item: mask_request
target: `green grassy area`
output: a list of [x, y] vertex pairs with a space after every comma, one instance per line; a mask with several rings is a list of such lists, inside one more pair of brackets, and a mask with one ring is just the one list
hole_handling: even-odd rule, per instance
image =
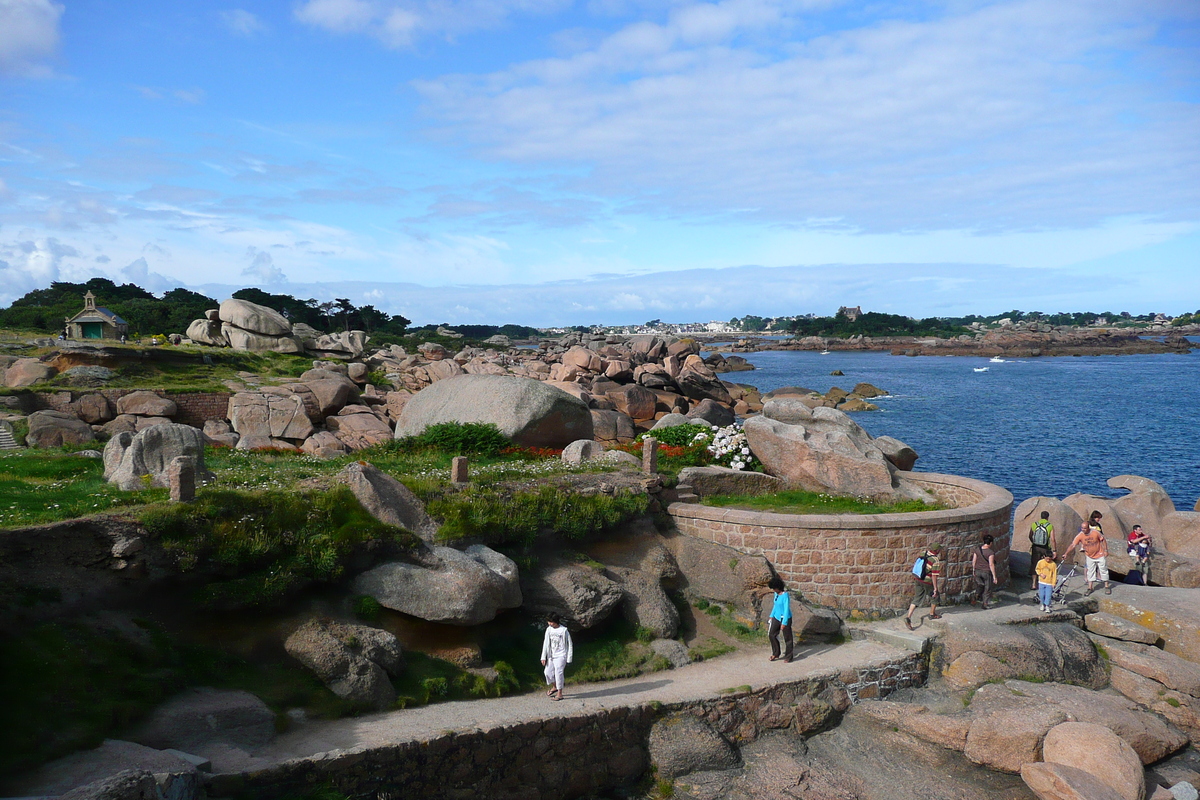
[[166, 500], [167, 489], [152, 489], [127, 492], [103, 481], [103, 462], [99, 459], [77, 456], [61, 449], [14, 451], [0, 454], [0, 528], [41, 524], [119, 509], [136, 507]]
[[795, 514], [877, 514], [904, 513], [945, 509], [944, 504], [927, 504], [918, 500], [913, 500], [890, 503], [877, 502], [850, 497], [795, 490], [790, 490], [763, 495], [714, 495], [702, 498], [703, 505]]

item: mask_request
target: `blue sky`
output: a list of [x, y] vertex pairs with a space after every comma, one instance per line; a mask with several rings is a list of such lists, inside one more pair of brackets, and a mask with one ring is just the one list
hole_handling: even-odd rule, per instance
[[218, 294], [246, 285], [324, 299], [345, 295], [424, 322], [612, 323], [825, 312], [846, 304], [918, 316], [1027, 310], [1195, 311], [1200, 301], [1200, 5], [1188, 2], [843, 2], [551, 0], [304, 0], [256, 3], [0, 0], [0, 305], [49, 282], [103, 275], [162, 291], [181, 284]]

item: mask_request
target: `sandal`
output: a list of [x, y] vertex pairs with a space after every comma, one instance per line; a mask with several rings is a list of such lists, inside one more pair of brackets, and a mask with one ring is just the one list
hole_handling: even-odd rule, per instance
[[780, 656], [772, 655], [768, 660], [769, 662], [773, 662], [779, 660]]
[[942, 618], [942, 615], [938, 614], [930, 614], [928, 618], [932, 620], [937, 620]]
[[549, 689], [547, 693], [547, 697], [553, 697], [557, 693], [557, 689]]
[[1105, 594], [1107, 595], [1111, 595], [1112, 591], [1111, 587], [1107, 587], [1105, 590]]
[[552, 699], [556, 701], [560, 701], [564, 699], [562, 694], [560, 693], [553, 697]]
[[904, 617], [904, 622], [908, 630], [912, 631], [914, 628], [911, 621], [908, 617]]

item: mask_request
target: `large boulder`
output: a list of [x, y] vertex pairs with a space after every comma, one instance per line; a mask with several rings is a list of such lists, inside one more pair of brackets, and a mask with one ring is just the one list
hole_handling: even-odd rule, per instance
[[1200, 621], [1196, 613], [1196, 593], [1193, 589], [1123, 586], [1112, 595], [1099, 595], [1099, 610], [1137, 623], [1157, 633], [1163, 638], [1163, 650], [1200, 665]]
[[35, 448], [59, 447], [69, 444], [74, 445], [87, 443], [95, 440], [95, 433], [89, 424], [81, 420], [73, 414], [51, 410], [33, 412], [27, 419], [29, 428], [26, 437], [26, 445]]
[[207, 470], [204, 459], [204, 435], [199, 429], [186, 425], [167, 422], [144, 429], [136, 434], [122, 433], [115, 436], [107, 443], [103, 454], [106, 480], [124, 490], [134, 490], [146, 487], [145, 475], [152, 486], [164, 487], [168, 485], [167, 468], [176, 457], [187, 456], [193, 459], [196, 481], [201, 484], [213, 480], [215, 476]]
[[1041, 512], [1047, 512], [1054, 529], [1054, 550], [1061, 556], [1065, 554], [1070, 543], [1079, 531], [1083, 519], [1073, 508], [1057, 498], [1049, 497], [1032, 497], [1025, 500], [1019, 505], [1014, 513], [1013, 533], [1010, 545], [1012, 549], [1022, 552], [1029, 552], [1031, 548], [1029, 534], [1034, 523], [1041, 518]]
[[83, 421], [93, 425], [106, 423], [114, 418], [113, 404], [104, 395], [97, 393], [92, 393], [81, 396], [74, 404], [76, 415]]
[[186, 331], [185, 335], [195, 343], [211, 346], [228, 346], [228, 342], [223, 331], [221, 322], [208, 319], [196, 319], [191, 322]]
[[360, 450], [392, 440], [392, 429], [386, 420], [372, 411], [369, 407], [361, 405], [345, 406], [336, 416], [327, 417], [325, 421], [326, 427], [344, 444], [353, 451]]
[[304, 342], [305, 347], [310, 350], [334, 354], [343, 354], [358, 358], [364, 351], [369, 338], [364, 331], [352, 330], [322, 335], [313, 340]]
[[143, 390], [133, 392], [118, 398], [116, 405], [117, 414], [150, 417], [173, 417], [177, 412], [177, 405], [171, 400], [150, 391]]
[[651, 390], [636, 384], [629, 384], [609, 392], [604, 395], [614, 403], [616, 411], [627, 415], [636, 421], [650, 420], [654, 418], [657, 400], [656, 395]]
[[360, 390], [346, 374], [325, 369], [311, 369], [302, 374], [300, 382], [274, 387], [275, 392], [293, 394], [301, 398], [307, 415], [314, 424], [323, 422], [326, 417], [335, 414], [347, 405], [358, 403], [360, 399]]
[[747, 554], [730, 547], [687, 536], [680, 535], [669, 538], [666, 543], [679, 569], [681, 587], [691, 598], [700, 598], [733, 606], [737, 615], [747, 624], [754, 624], [761, 615], [763, 597], [767, 591], [767, 582], [776, 575], [765, 557]]
[[1068, 682], [1098, 689], [1104, 687], [1107, 681], [1103, 663], [1091, 639], [1082, 631], [1068, 623], [1046, 623], [1035, 625], [996, 625], [988, 622], [949, 625], [942, 638], [935, 662], [942, 668], [943, 677], [949, 684], [958, 688], [970, 688], [1001, 678], [1032, 677], [1049, 681]]
[[35, 358], [24, 358], [17, 360], [7, 367], [4, 374], [4, 386], [11, 388], [21, 388], [52, 379], [57, 375], [57, 371], [54, 367]]
[[1092, 723], [1067, 722], [1056, 726], [1047, 733], [1042, 745], [1044, 762], [1061, 764], [1081, 769], [1116, 791], [1123, 800], [1145, 800], [1146, 783], [1142, 761], [1131, 746], [1106, 727]]
[[262, 700], [246, 691], [205, 688], [193, 688], [176, 695], [152, 711], [129, 738], [141, 744], [160, 749], [173, 749], [191, 753], [200, 753], [214, 743], [222, 743], [249, 752], [268, 743], [275, 736], [275, 714]]
[[620, 586], [623, 592], [622, 613], [632, 624], [650, 630], [657, 639], [673, 639], [678, 632], [680, 620], [678, 611], [663, 589], [658, 576], [623, 567], [608, 567], [605, 573]]
[[417, 435], [430, 425], [448, 422], [494, 423], [505, 436], [519, 446], [562, 448], [576, 440], [594, 438], [591, 412], [584, 402], [556, 388], [535, 380], [513, 376], [475, 375], [468, 374], [437, 382], [414, 395], [405, 405], [395, 430], [395, 438]]
[[280, 353], [302, 353], [303, 349], [300, 343], [293, 337], [289, 335], [268, 335], [244, 329], [230, 323], [222, 323], [222, 333], [232, 349], [245, 351], [260, 352], [274, 351]]
[[1125, 641], [1153, 645], [1157, 643], [1160, 638], [1159, 634], [1139, 624], [1114, 615], [1103, 612], [1097, 612], [1084, 615], [1084, 626], [1089, 632], [1103, 637]]
[[240, 299], [231, 298], [221, 302], [219, 309], [219, 317], [221, 321], [244, 331], [271, 337], [290, 336], [292, 332], [292, 325], [283, 315], [272, 309]]
[[[1114, 500], [1107, 498], [1077, 492], [1064, 498], [1062, 502], [1071, 507], [1081, 520], [1088, 519], [1093, 511], [1098, 511], [1102, 514], [1101, 525], [1108, 544], [1109, 554], [1126, 555], [1125, 541], [1131, 526], [1125, 524], [1113, 507]], [[1077, 527], [1072, 536], [1079, 532]]]
[[338, 474], [337, 480], [347, 485], [366, 510], [380, 522], [406, 529], [427, 542], [432, 542], [437, 535], [438, 525], [428, 514], [421, 500], [400, 482], [371, 464], [360, 461], [349, 465]]
[[705, 398], [691, 408], [686, 416], [690, 421], [701, 420], [717, 427], [727, 427], [734, 424], [736, 420], [734, 413], [728, 407], [709, 398]]
[[327, 687], [339, 696], [358, 706], [381, 710], [388, 708], [395, 701], [396, 692], [388, 676], [399, 677], [404, 667], [402, 649], [395, 636], [389, 632], [365, 626], [340, 623], [325, 619], [312, 618], [295, 630], [285, 641], [286, 651], [316, 674]]
[[1108, 479], [1107, 484], [1110, 488], [1127, 490], [1128, 494], [1112, 502], [1112, 508], [1120, 517], [1125, 526], [1131, 529], [1135, 525], [1142, 525], [1147, 532], [1160, 531], [1163, 519], [1176, 510], [1174, 503], [1161, 485], [1149, 479], [1132, 475], [1121, 475]]
[[593, 434], [595, 441], [608, 443], [625, 442], [633, 440], [636, 436], [637, 431], [633, 419], [626, 414], [613, 410], [590, 409], [593, 426]]
[[228, 405], [227, 416], [234, 430], [244, 439], [251, 437], [302, 441], [313, 433], [314, 427], [306, 412], [304, 402], [299, 395], [256, 392], [239, 392], [231, 397]]
[[[1200, 559], [1200, 511], [1176, 511], [1165, 516], [1162, 520], [1156, 545], [1161, 550], [1165, 550], [1183, 557], [1193, 559]], [[1155, 528], [1145, 528], [1153, 534]]]
[[[1017, 680], [1008, 680], [982, 686], [970, 700], [972, 720], [968, 737], [968, 757], [972, 756], [972, 737], [992, 738], [1003, 735], [1005, 729], [1015, 732], [1021, 718], [1038, 715], [1048, 721], [1057, 713], [1063, 717], [1044, 727], [1043, 735], [1056, 725], [1068, 721], [1094, 723], [1108, 728], [1132, 747], [1144, 764], [1150, 764], [1176, 752], [1188, 744], [1188, 739], [1179, 729], [1120, 695], [1094, 691], [1086, 687], [1051, 683], [1035, 683]], [[996, 753], [996, 749], [983, 744], [984, 739], [978, 739], [974, 751], [980, 755], [975, 761], [992, 765], [988, 752]], [[1003, 771], [1016, 772], [1021, 767], [1011, 759], [1005, 759]], [[1041, 737], [1027, 760], [1041, 760]]]
[[915, 450], [904, 443], [890, 436], [881, 436], [873, 439], [874, 445], [879, 448], [885, 458], [898, 469], [904, 471], [911, 471], [916, 461], [919, 457]]
[[895, 469], [872, 442], [870, 435], [843, 413], [833, 409], [813, 409], [811, 422], [788, 424], [772, 419], [765, 414], [748, 419], [743, 427], [750, 449], [764, 465], [765, 471], [805, 490], [877, 498], [893, 498], [899, 495]]
[[624, 598], [625, 594], [619, 585], [589, 566], [544, 558], [537, 569], [522, 576], [521, 587], [525, 608], [539, 617], [554, 611], [562, 616], [571, 628], [591, 628], [608, 617]]
[[1041, 800], [1124, 800], [1121, 794], [1090, 773], [1072, 766], [1061, 764], [1035, 761], [1023, 764], [1020, 769], [1020, 773], [1028, 788]]
[[381, 565], [359, 575], [353, 583], [355, 593], [370, 595], [385, 607], [429, 621], [462, 626], [478, 625], [492, 620], [500, 610], [521, 606], [522, 596], [517, 567], [510, 559], [483, 545], [472, 545], [464, 550], [435, 546], [420, 551], [414, 557], [414, 562], [392, 562]]
[[694, 492], [701, 496], [724, 494], [734, 494], [757, 495], [773, 493], [786, 488], [782, 479], [767, 474], [721, 467], [710, 466], [706, 467], [686, 467], [679, 472], [679, 484], [691, 486]]
[[659, 720], [652, 726], [648, 742], [649, 756], [660, 777], [669, 780], [694, 772], [731, 769], [739, 766], [741, 760], [736, 749], [703, 719], [690, 713], [685, 712], [674, 714]]

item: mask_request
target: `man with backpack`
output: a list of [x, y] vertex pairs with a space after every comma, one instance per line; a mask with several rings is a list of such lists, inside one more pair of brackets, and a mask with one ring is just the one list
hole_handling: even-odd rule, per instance
[[942, 546], [938, 543], [930, 544], [925, 553], [913, 564], [914, 593], [911, 603], [904, 618], [905, 625], [910, 630], [914, 630], [911, 618], [918, 605], [930, 604], [930, 619], [940, 619], [941, 615], [937, 614], [937, 603], [941, 589], [942, 560], [941, 555]]
[[1031, 546], [1030, 556], [1032, 583], [1032, 589], [1037, 592], [1038, 586], [1038, 578], [1035, 570], [1031, 568], [1037, 564], [1045, 557], [1049, 556], [1053, 560], [1057, 558], [1054, 549], [1054, 526], [1049, 520], [1049, 511], [1042, 511], [1039, 519], [1032, 524], [1029, 535]]

